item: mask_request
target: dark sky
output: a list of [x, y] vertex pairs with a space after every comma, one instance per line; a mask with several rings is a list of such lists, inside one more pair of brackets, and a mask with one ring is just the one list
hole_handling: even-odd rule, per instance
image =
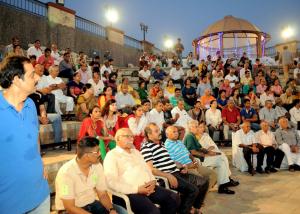
[[280, 33], [285, 26], [289, 25], [294, 28], [296, 33], [295, 38], [299, 40], [300, 36], [300, 0], [213, 0], [139, 0], [65, 0], [65, 6], [75, 10], [77, 15], [96, 22], [106, 27], [107, 23], [104, 14], [104, 8], [107, 6], [115, 7], [119, 12], [120, 19], [114, 26], [125, 31], [126, 34], [140, 40], [142, 39], [142, 33], [139, 25], [142, 21], [149, 26], [149, 30], [146, 39], [151, 42], [155, 43], [157, 47], [163, 48], [163, 42], [166, 35], [175, 39], [181, 37], [187, 52], [191, 50], [191, 41], [200, 35], [203, 30], [211, 24], [227, 15], [231, 15], [245, 19], [256, 25], [263, 31], [271, 34], [272, 38], [268, 46], [276, 43], [283, 42]]

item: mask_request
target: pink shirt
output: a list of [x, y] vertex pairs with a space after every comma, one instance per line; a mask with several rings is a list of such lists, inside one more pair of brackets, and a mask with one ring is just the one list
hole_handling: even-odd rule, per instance
[[44, 54], [40, 56], [37, 61], [38, 64], [44, 65], [44, 67], [47, 71], [48, 70], [50, 66], [54, 65], [54, 58], [51, 56], [48, 57], [48, 59], [46, 59]]
[[264, 93], [267, 87], [266, 85], [262, 86], [264, 85], [259, 84], [256, 89], [256, 92], [260, 94]]

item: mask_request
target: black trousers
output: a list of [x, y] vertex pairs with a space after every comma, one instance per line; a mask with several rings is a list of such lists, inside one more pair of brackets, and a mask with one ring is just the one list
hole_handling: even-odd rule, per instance
[[55, 95], [53, 94], [46, 94], [48, 95], [43, 95], [44, 97], [44, 99], [47, 103], [47, 107], [46, 112], [49, 113], [56, 113], [55, 108]]
[[253, 167], [251, 159], [251, 157], [253, 154], [257, 154], [257, 168], [261, 168], [261, 167], [263, 164], [263, 159], [264, 157], [263, 146], [259, 144], [258, 143], [257, 148], [259, 148], [259, 153], [253, 153], [252, 149], [247, 147], [244, 147], [243, 150], [244, 157], [246, 161], [248, 166], [248, 170], [252, 169]]
[[[132, 211], [135, 213], [152, 214], [160, 214], [158, 213], [166, 214], [170, 213], [171, 214], [175, 214], [178, 207], [179, 207], [180, 201], [180, 200], [177, 194], [171, 191], [159, 186], [156, 186], [155, 192], [148, 196], [140, 194], [129, 194], [127, 195], [129, 199]], [[117, 197], [113, 196], [113, 203], [125, 207], [124, 201], [121, 199]], [[155, 204], [159, 204], [160, 208], [156, 207]]]
[[181, 204], [179, 209], [179, 213], [185, 214], [190, 213], [190, 210], [192, 206], [198, 209], [202, 206], [203, 203], [207, 193], [209, 185], [208, 178], [206, 177], [202, 177], [191, 174], [181, 174], [180, 172], [176, 172], [172, 174], [177, 178], [178, 184], [178, 186], [176, 190], [180, 193], [181, 197]]
[[180, 79], [176, 80], [172, 79], [174, 84], [179, 83], [181, 87], [182, 90], [183, 87], [183, 79]]

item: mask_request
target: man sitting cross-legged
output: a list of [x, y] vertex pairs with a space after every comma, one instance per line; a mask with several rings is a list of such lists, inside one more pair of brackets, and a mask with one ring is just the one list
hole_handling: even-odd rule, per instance
[[234, 194], [235, 192], [229, 189], [228, 187], [233, 185], [238, 185], [235, 181], [231, 181], [229, 175], [230, 177], [230, 173], [228, 171], [226, 164], [222, 158], [221, 153], [208, 150], [202, 147], [200, 143], [198, 141], [196, 137], [198, 133], [198, 121], [194, 120], [192, 120], [188, 122], [188, 133], [185, 137], [184, 140], [184, 144], [194, 157], [200, 158], [201, 161], [203, 166], [212, 167], [216, 167], [217, 171], [218, 183], [218, 193], [230, 194]]
[[[156, 185], [155, 177], [153, 175], [139, 151], [134, 148], [133, 141], [133, 133], [127, 128], [123, 128], [116, 131], [115, 139], [117, 144], [116, 148], [107, 153], [104, 162], [104, 174], [105, 174], [107, 183], [110, 189], [127, 195], [131, 204], [131, 208], [134, 213], [153, 214], [163, 213], [164, 214], [175, 214], [179, 204], [177, 195], [171, 191], [167, 190], [162, 187]], [[113, 198], [113, 201], [119, 204], [118, 198]], [[155, 204], [159, 204], [160, 208], [156, 208]]]
[[[161, 137], [161, 133], [159, 127], [153, 123], [149, 123], [145, 130], [145, 135], [147, 139], [147, 142], [143, 144], [141, 150], [145, 160], [149, 167], [151, 168], [154, 175], [161, 176], [167, 178], [170, 184], [171, 188], [176, 190], [180, 193], [181, 197], [181, 205], [178, 213], [190, 213], [191, 210], [194, 210], [194, 213], [201, 213], [200, 209], [204, 201], [208, 188], [209, 183], [207, 177], [201, 177], [191, 174], [189, 174], [186, 166], [179, 169], [178, 168], [175, 163], [170, 157], [167, 150], [162, 146]], [[194, 209], [191, 209], [193, 205]]]
[[[56, 209], [62, 214], [64, 209], [69, 213], [79, 213], [86, 214], [90, 213], [94, 214], [103, 213], [110, 214], [123, 213], [123, 214], [127, 213], [122, 207], [112, 204], [108, 194], [102, 166], [99, 162], [99, 141], [95, 138], [89, 137], [84, 137], [77, 145], [77, 156], [63, 165], [59, 170], [55, 180], [56, 194], [55, 201]], [[100, 201], [95, 199], [96, 193]]]
[[178, 128], [174, 126], [169, 126], [166, 130], [167, 139], [165, 142], [164, 146], [168, 151], [172, 160], [174, 160], [177, 165], [183, 166], [187, 166], [188, 170], [189, 173], [194, 174], [200, 176], [209, 177], [209, 183], [210, 183], [209, 187], [211, 188], [215, 185], [217, 181], [217, 177], [216, 173], [212, 170], [206, 167], [202, 166], [199, 160], [199, 159], [194, 158], [187, 149], [181, 140], [179, 140], [179, 135]]

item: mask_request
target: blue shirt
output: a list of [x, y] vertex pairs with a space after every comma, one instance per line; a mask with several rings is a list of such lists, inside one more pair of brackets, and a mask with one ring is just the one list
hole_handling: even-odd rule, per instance
[[0, 165], [0, 213], [5, 213], [18, 214], [27, 212], [35, 208], [46, 199], [49, 194], [49, 189], [47, 181], [43, 177], [43, 165], [38, 146], [38, 127], [39, 127], [36, 109], [33, 101], [29, 98], [26, 99], [24, 103], [23, 109], [19, 112], [10, 104], [7, 102], [2, 93], [0, 93], [0, 128], [1, 132], [0, 137], [1, 146]]
[[219, 97], [217, 100], [217, 103], [221, 105], [222, 106], [226, 106], [227, 104], [227, 99], [223, 100]]
[[159, 71], [161, 72], [157, 72], [156, 70], [152, 73], [152, 77], [153, 76], [155, 80], [164, 80], [164, 77], [167, 76], [166, 72], [162, 70]]
[[168, 152], [172, 160], [173, 160], [182, 164], [187, 164], [192, 163], [192, 160], [190, 158], [190, 153], [182, 142], [178, 140], [174, 142], [169, 139], [167, 139], [164, 145]]
[[210, 83], [205, 83], [205, 84], [201, 82], [201, 83], [198, 84], [196, 94], [197, 92], [197, 95], [201, 97], [202, 96], [204, 95], [204, 91], [207, 89], [211, 89], [211, 87]]
[[242, 118], [243, 117], [246, 119], [251, 119], [255, 114], [256, 116], [256, 111], [252, 108], [251, 108], [248, 110], [247, 111], [245, 107], [241, 110], [240, 114]]

